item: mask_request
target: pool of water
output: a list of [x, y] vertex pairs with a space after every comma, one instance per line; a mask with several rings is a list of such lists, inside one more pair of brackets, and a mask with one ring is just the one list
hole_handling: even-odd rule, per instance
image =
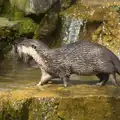
[[32, 86], [36, 85], [39, 81], [40, 79], [40, 69], [34, 68], [32, 68], [32, 67], [18, 61], [15, 61], [11, 59], [7, 60], [6, 60], [1, 63], [0, 68], [0, 89], [5, 90], [9, 89], [13, 89], [25, 87]]

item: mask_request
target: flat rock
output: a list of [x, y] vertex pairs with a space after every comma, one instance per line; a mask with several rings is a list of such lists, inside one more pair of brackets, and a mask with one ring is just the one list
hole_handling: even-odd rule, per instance
[[[61, 119], [70, 120], [84, 120], [82, 119], [89, 120], [119, 120], [120, 118], [120, 88], [111, 85], [107, 85], [104, 87], [100, 87], [89, 85], [83, 83], [78, 81], [76, 83], [73, 79], [72, 84], [72, 85], [68, 86], [70, 87], [64, 88], [62, 83], [56, 82], [55, 81], [51, 84], [45, 85], [41, 87], [37, 87], [34, 85], [23, 87], [19, 87], [16, 89], [7, 89], [0, 92], [0, 120], [6, 120], [5, 117], [15, 119], [17, 116], [18, 120], [24, 120], [22, 119], [29, 120], [41, 120], [46, 117], [46, 120], [57, 120]], [[89, 80], [84, 83], [89, 83], [90, 81]]]

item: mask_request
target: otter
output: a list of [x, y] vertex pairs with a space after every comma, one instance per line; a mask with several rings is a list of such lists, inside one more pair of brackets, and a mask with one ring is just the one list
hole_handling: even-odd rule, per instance
[[48, 80], [52, 78], [61, 78], [59, 79], [63, 80], [64, 86], [67, 87], [70, 75], [72, 74], [83, 75], [88, 76], [95, 75], [101, 80], [96, 84], [100, 86], [101, 86], [105, 85], [109, 78], [109, 76], [116, 86], [120, 86], [119, 85], [116, 79], [116, 74], [117, 72], [120, 76], [120, 62], [117, 56], [111, 51], [104, 46], [103, 46], [99, 44], [95, 43], [85, 40], [81, 40], [74, 43], [69, 44], [59, 48], [50, 49], [42, 42], [40, 40], [38, 45], [36, 42], [36, 40], [24, 40], [24, 42], [21, 42], [18, 47], [19, 51], [20, 49], [22, 53], [27, 54], [33, 57], [33, 58], [39, 65], [41, 70], [48, 76], [47, 79], [41, 79], [41, 80], [38, 84], [38, 85], [42, 85]]

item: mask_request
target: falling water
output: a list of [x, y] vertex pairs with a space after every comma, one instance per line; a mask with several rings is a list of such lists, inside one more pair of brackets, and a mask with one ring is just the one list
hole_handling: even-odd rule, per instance
[[78, 19], [67, 17], [66, 16], [63, 20], [63, 22], [62, 35], [61, 35], [63, 42], [63, 44], [67, 44], [72, 43], [78, 40], [80, 31], [81, 31], [81, 26], [83, 26], [83, 20], [82, 19]]

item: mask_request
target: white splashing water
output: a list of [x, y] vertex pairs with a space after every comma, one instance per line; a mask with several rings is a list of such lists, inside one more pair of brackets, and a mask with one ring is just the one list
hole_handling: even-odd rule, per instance
[[63, 44], [67, 44], [72, 43], [78, 40], [80, 31], [81, 31], [81, 26], [83, 26], [83, 20], [81, 19], [75, 19], [67, 17], [63, 20], [63, 25], [62, 36]]

